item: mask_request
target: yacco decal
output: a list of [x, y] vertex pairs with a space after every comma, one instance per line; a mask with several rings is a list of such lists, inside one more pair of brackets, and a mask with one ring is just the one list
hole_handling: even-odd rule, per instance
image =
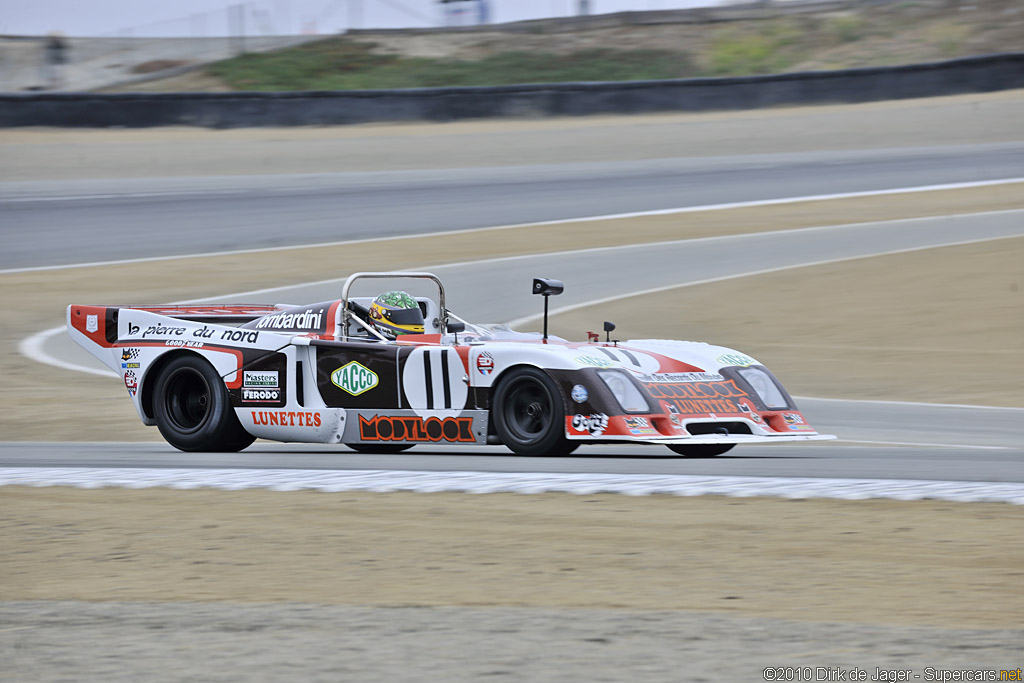
[[319, 427], [322, 423], [321, 415], [315, 412], [272, 411], [250, 411], [253, 426], [279, 426], [288, 427], [292, 426], [307, 427]]
[[432, 417], [425, 419], [413, 416], [392, 416], [378, 415], [368, 419], [360, 414], [359, 419], [360, 440], [365, 441], [452, 442], [475, 443], [472, 432], [473, 417], [448, 417], [444, 418]]
[[353, 396], [357, 396], [377, 386], [379, 382], [378, 375], [358, 362], [353, 361], [331, 372], [331, 382]]
[[737, 401], [748, 396], [731, 380], [726, 381], [674, 383], [644, 383], [644, 387], [651, 396], [673, 404], [681, 413], [690, 414], [719, 413], [739, 413], [743, 412]]

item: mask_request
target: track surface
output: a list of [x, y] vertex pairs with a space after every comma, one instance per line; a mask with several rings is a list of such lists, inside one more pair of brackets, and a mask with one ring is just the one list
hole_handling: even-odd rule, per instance
[[0, 183], [5, 245], [0, 257], [0, 269], [6, 269], [316, 243], [411, 234], [711, 204], [997, 179], [1024, 176], [1024, 143], [1003, 144], [653, 160], [445, 170], [323, 174]]

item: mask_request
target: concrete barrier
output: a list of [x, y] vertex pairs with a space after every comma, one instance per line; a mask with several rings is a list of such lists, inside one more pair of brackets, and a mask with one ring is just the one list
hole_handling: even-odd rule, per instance
[[729, 78], [516, 85], [509, 86], [350, 91], [194, 93], [53, 93], [0, 95], [0, 127], [41, 126], [78, 127], [137, 127], [185, 125], [219, 128], [306, 125], [332, 125], [389, 121], [449, 121], [475, 118], [564, 116], [748, 109], [771, 106], [830, 103], [849, 103], [994, 91], [1024, 87], [1024, 53], [1006, 53], [915, 65]]

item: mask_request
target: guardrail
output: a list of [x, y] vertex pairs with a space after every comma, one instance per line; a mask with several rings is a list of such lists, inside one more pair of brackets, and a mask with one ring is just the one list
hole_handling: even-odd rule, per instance
[[185, 125], [218, 128], [304, 125], [332, 125], [392, 121], [449, 121], [475, 118], [564, 116], [748, 109], [774, 106], [860, 102], [996, 91], [1024, 87], [1024, 53], [1005, 53], [914, 65], [728, 78], [541, 84], [503, 86], [344, 91], [190, 93], [52, 93], [0, 95], [0, 127], [43, 126], [74, 127], [139, 127]]

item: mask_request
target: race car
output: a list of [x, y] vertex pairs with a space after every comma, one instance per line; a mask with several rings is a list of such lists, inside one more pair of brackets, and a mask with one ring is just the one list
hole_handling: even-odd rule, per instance
[[[582, 444], [633, 443], [662, 444], [682, 456], [715, 456], [743, 443], [769, 443], [836, 438], [816, 432], [772, 373], [754, 358], [731, 349], [698, 342], [653, 339], [611, 340], [612, 323], [604, 324], [605, 339], [588, 332], [588, 342], [571, 342], [547, 334], [548, 297], [563, 292], [562, 282], [534, 278], [532, 292], [544, 297], [544, 332], [515, 332], [506, 326], [471, 324], [447, 309], [443, 283], [431, 273], [353, 273], [344, 283], [340, 299], [305, 305], [230, 305], [142, 307], [72, 305], [66, 310], [69, 336], [118, 374], [144, 425], [156, 425], [167, 442], [183, 451], [240, 451], [259, 438], [282, 442], [335, 443], [368, 453], [395, 453], [423, 443], [450, 446], [501, 444], [524, 456], [566, 455]], [[430, 284], [431, 296], [414, 296], [397, 289], [371, 297], [349, 296], [357, 280], [386, 279]]]

